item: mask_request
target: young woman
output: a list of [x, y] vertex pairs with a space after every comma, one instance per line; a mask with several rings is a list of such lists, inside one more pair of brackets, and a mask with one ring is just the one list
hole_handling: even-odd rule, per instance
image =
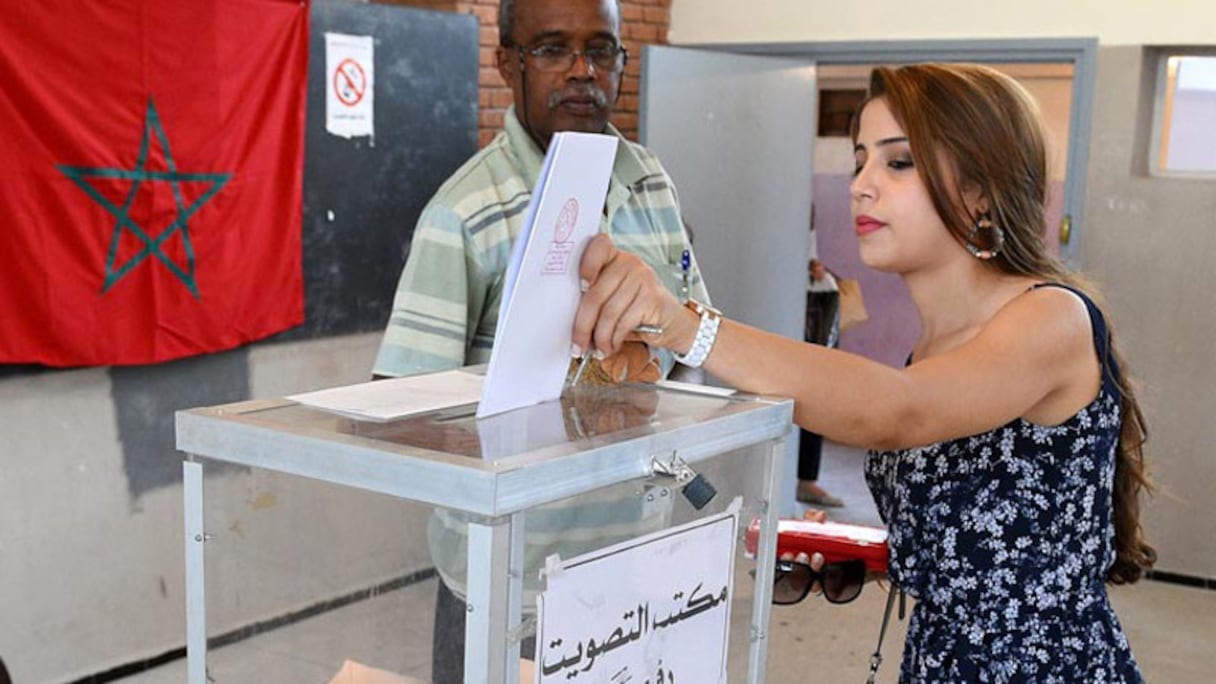
[[[903, 369], [894, 369], [852, 354], [779, 337], [721, 317], [705, 307], [677, 302], [642, 262], [599, 235], [586, 249], [581, 274], [587, 285], [572, 334], [576, 346], [611, 354], [628, 338], [671, 349], [742, 390], [794, 397], [796, 423], [836, 441], [869, 448], [865, 476], [890, 531], [890, 578], [917, 600], [904, 651], [901, 682], [1137, 682], [1143, 680], [1107, 598], [1105, 583], [1134, 582], [1156, 559], [1139, 526], [1138, 495], [1148, 486], [1141, 450], [1145, 435], [1141, 413], [1093, 290], [1048, 255], [1043, 242], [1046, 165], [1042, 127], [1035, 104], [1016, 82], [990, 69], [972, 65], [917, 65], [873, 71], [869, 97], [854, 128], [856, 171], [850, 193], [862, 260], [870, 267], [902, 275], [918, 310], [923, 331]], [[639, 336], [629, 331], [645, 322], [663, 333]]]

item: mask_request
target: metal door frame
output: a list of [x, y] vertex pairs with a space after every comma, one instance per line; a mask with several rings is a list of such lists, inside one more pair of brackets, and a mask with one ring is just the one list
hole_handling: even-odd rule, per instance
[[[935, 61], [957, 61], [991, 63], [1071, 63], [1074, 69], [1069, 127], [1068, 158], [1064, 189], [1064, 216], [1071, 217], [1071, 235], [1061, 235], [1060, 254], [1073, 267], [1079, 265], [1080, 241], [1083, 234], [1086, 182], [1098, 52], [1098, 38], [1075, 38], [857, 41], [821, 42], [786, 42], [670, 45], [671, 47], [765, 56], [809, 59], [814, 66], [839, 64], [900, 63]], [[639, 120], [644, 122], [646, 102], [642, 102]]]

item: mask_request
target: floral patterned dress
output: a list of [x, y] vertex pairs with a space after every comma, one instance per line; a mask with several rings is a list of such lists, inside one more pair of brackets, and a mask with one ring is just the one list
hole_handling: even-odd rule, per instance
[[869, 453], [865, 467], [866, 479], [889, 531], [890, 579], [917, 600], [908, 631], [901, 668], [901, 682], [979, 682], [1106, 683], [1143, 681], [1124, 634], [1108, 601], [1104, 580], [1113, 559], [1112, 487], [1117, 443], [1121, 427], [1119, 387], [1110, 379], [1120, 372], [1109, 354], [1105, 321], [1090, 299], [1078, 293], [1086, 301], [1103, 370], [1103, 384], [1095, 400], [1061, 425], [1044, 427], [1019, 419], [985, 433], [912, 449]]

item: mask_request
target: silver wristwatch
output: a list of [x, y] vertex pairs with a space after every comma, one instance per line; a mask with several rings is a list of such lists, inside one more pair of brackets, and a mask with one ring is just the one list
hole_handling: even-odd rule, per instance
[[700, 320], [693, 344], [686, 354], [675, 353], [674, 357], [677, 362], [692, 368], [699, 368], [705, 361], [714, 345], [722, 318], [721, 314], [718, 310], [689, 298], [684, 305], [698, 315]]

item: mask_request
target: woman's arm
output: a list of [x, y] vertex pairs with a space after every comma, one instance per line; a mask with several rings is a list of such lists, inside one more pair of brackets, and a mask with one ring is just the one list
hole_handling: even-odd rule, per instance
[[[795, 423], [844, 444], [883, 449], [912, 447], [982, 432], [1060, 403], [1061, 420], [1086, 404], [1098, 390], [1098, 369], [1085, 305], [1076, 296], [1057, 288], [1044, 288], [1014, 298], [971, 339], [953, 349], [899, 370], [854, 354], [800, 342], [725, 319], [704, 368], [727, 383], [749, 392], [793, 397], [795, 401]], [[666, 291], [641, 259], [615, 249], [607, 238], [599, 235], [584, 253], [581, 275], [589, 285], [576, 315], [573, 342], [612, 354], [626, 338], [637, 339], [630, 331], [642, 322], [663, 327], [663, 334], [639, 336], [649, 343], [686, 353], [694, 338], [699, 319]]]

